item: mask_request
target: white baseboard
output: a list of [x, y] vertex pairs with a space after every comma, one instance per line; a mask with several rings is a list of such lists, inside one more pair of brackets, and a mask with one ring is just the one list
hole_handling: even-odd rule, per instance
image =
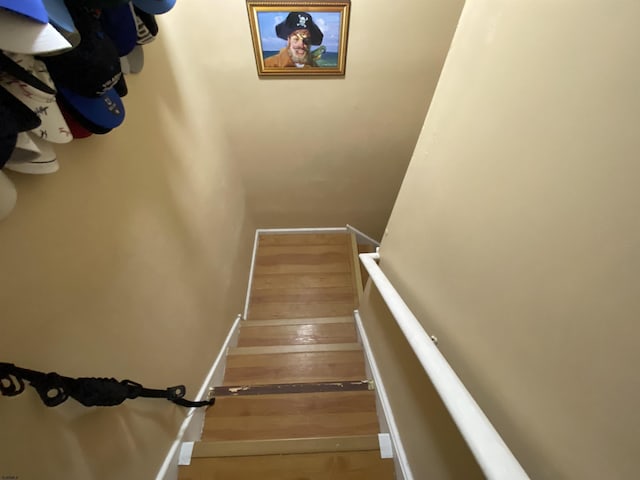
[[[363, 347], [365, 354], [366, 370], [370, 373], [375, 385], [377, 409], [378, 413], [381, 432], [390, 436], [396, 475], [396, 480], [412, 480], [414, 479], [399, 433], [386, 391], [372, 351], [358, 310], [354, 310], [354, 318], [356, 323], [358, 335]], [[379, 416], [382, 411], [382, 417]]]

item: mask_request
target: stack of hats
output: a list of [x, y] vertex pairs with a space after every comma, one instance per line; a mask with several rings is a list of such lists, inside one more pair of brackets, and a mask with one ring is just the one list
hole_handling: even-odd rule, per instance
[[[105, 134], [124, 123], [125, 111], [122, 99], [128, 92], [124, 75], [140, 73], [144, 63], [143, 46], [157, 38], [158, 30], [155, 15], [166, 13], [174, 7], [176, 0], [0, 0], [0, 168], [22, 173], [43, 174], [57, 172], [59, 165], [53, 145], [96, 134]], [[15, 205], [17, 194], [11, 180], [0, 169], [0, 220], [7, 216]]]

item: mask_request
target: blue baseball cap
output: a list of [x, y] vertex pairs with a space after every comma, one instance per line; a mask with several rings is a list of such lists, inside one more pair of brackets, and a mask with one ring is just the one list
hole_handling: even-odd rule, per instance
[[[68, 89], [61, 87], [59, 91], [58, 99], [67, 111], [72, 114], [77, 121], [84, 127], [94, 133], [103, 133], [117, 127], [123, 123], [125, 116], [125, 109], [121, 98], [113, 88], [100, 97], [96, 98], [84, 97]], [[92, 130], [91, 126], [98, 127]]]
[[77, 46], [81, 40], [80, 34], [76, 28], [72, 18], [63, 0], [42, 0], [47, 12], [49, 20], [48, 20], [56, 29], [60, 33], [69, 41], [73, 47]]
[[49, 23], [49, 16], [42, 0], [0, 0], [0, 7], [9, 10], [27, 17], [40, 23], [45, 24]]

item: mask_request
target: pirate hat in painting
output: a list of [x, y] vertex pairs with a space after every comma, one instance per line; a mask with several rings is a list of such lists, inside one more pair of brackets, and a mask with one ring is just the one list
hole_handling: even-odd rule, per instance
[[323, 34], [319, 27], [314, 23], [312, 17], [308, 13], [302, 12], [290, 12], [285, 20], [275, 27], [277, 37], [286, 40], [292, 33], [298, 30], [308, 30], [310, 33], [310, 45], [321, 45], [323, 38]]
[[41, 119], [41, 124], [32, 131], [44, 140], [56, 143], [69, 143], [73, 138], [56, 102], [55, 87], [43, 62], [30, 55], [7, 52], [1, 56], [5, 67], [0, 73], [0, 84], [17, 99], [32, 110]]

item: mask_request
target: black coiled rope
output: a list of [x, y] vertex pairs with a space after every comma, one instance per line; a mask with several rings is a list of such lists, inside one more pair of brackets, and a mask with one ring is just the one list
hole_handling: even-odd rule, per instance
[[12, 364], [0, 362], [0, 393], [5, 396], [15, 396], [21, 394], [25, 389], [25, 381], [29, 383], [37, 392], [45, 405], [49, 407], [54, 407], [64, 402], [70, 397], [76, 400], [85, 406], [114, 406], [122, 403], [126, 400], [140, 397], [153, 398], [164, 398], [176, 404], [187, 407], [199, 407], [213, 405], [216, 398], [204, 401], [191, 401], [183, 398], [186, 393], [186, 388], [182, 385], [172, 387], [164, 389], [150, 389], [130, 380], [119, 381], [113, 378], [73, 378], [62, 376], [55, 372], [45, 373], [18, 367]]

